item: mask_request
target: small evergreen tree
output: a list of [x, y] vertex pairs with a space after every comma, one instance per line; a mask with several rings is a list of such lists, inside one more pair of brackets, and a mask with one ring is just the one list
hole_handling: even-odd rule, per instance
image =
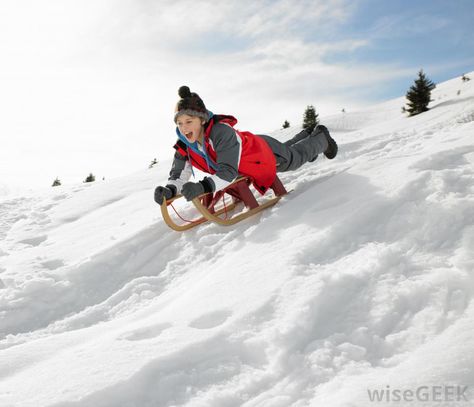
[[282, 128], [283, 126], [283, 129], [289, 128], [290, 126], [290, 124], [286, 119], [285, 122], [284, 121]]
[[155, 157], [151, 162], [149, 166], [150, 169], [159, 162], [157, 160]]
[[420, 113], [424, 112], [428, 110], [428, 106], [431, 100], [431, 91], [435, 88], [435, 84], [425, 76], [423, 70], [419, 70], [418, 77], [415, 81], [415, 84], [411, 86], [406, 95], [407, 100], [408, 100], [407, 104], [408, 106], [406, 110], [409, 114], [409, 116], [413, 116]]
[[470, 81], [470, 78], [464, 74], [462, 76], [462, 81], [465, 82]]
[[309, 105], [306, 109], [304, 114], [303, 127], [306, 130], [310, 133], [312, 132], [319, 122], [318, 115], [314, 107], [315, 106]]
[[91, 172], [86, 179], [84, 179], [86, 180], [82, 182], [86, 183], [95, 182], [95, 177]]
[[58, 177], [57, 176], [52, 185], [52, 187], [61, 186], [61, 183]]

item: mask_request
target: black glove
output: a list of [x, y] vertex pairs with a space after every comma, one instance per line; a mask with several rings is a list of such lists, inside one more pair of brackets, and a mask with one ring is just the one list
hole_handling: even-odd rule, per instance
[[160, 205], [163, 203], [164, 199], [168, 200], [175, 196], [177, 191], [176, 187], [173, 185], [166, 185], [165, 187], [161, 186], [158, 186], [155, 190], [154, 198], [155, 202], [159, 204]]
[[215, 184], [210, 178], [206, 177], [204, 179], [196, 183], [192, 182], [188, 182], [183, 185], [181, 190], [181, 194], [185, 197], [187, 201], [190, 201], [196, 197], [205, 193], [209, 193], [215, 191]]

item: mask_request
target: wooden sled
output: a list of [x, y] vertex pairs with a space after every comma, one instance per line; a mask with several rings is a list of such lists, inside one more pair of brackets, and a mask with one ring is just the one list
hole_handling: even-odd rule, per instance
[[[271, 187], [275, 195], [274, 197], [262, 203], [259, 203], [250, 189], [251, 180], [247, 177], [241, 177], [228, 186], [224, 189], [213, 194], [205, 194], [195, 198], [191, 201], [199, 212], [201, 217], [191, 220], [184, 220], [185, 224], [177, 224], [171, 217], [167, 207], [172, 206], [176, 213], [177, 213], [172, 204], [176, 200], [183, 196], [179, 195], [162, 203], [161, 208], [162, 215], [164, 220], [169, 227], [177, 231], [182, 231], [187, 230], [205, 222], [210, 221], [226, 226], [233, 225], [277, 203], [287, 192], [285, 188], [277, 176]], [[232, 216], [231, 213], [241, 201], [247, 209], [242, 213]], [[225, 198], [226, 194], [232, 198], [232, 202], [226, 205]], [[215, 208], [220, 201], [224, 202], [219, 208]]]

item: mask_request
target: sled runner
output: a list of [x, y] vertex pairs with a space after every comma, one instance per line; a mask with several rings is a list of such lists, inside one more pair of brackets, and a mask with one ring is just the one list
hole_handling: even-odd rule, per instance
[[[249, 177], [240, 177], [235, 181], [224, 189], [213, 194], [205, 194], [195, 198], [191, 201], [202, 216], [192, 220], [185, 220], [178, 214], [173, 205], [173, 202], [183, 196], [181, 194], [164, 202], [161, 206], [161, 210], [163, 218], [168, 226], [177, 231], [182, 231], [187, 230], [207, 221], [215, 222], [221, 225], [227, 226], [235, 224], [277, 203], [283, 195], [288, 194], [278, 176], [270, 187], [276, 196], [262, 203], [259, 203], [250, 189], [251, 181]], [[182, 224], [178, 224], [172, 219], [168, 210], [168, 206], [171, 206], [179, 218], [185, 222]], [[244, 212], [233, 215], [231, 213], [240, 202], [244, 204], [246, 208]], [[225, 202], [229, 195], [233, 201]]]

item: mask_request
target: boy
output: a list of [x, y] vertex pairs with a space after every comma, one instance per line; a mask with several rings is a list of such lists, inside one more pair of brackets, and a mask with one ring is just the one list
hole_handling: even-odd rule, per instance
[[[296, 170], [305, 163], [315, 161], [319, 153], [324, 153], [327, 158], [332, 159], [337, 155], [338, 147], [325, 126], [318, 125], [310, 135], [305, 129], [284, 143], [265, 135], [255, 135], [251, 133], [234, 129], [237, 120], [233, 116], [215, 115], [207, 110], [201, 98], [186, 86], [181, 86], [178, 93], [181, 98], [176, 105], [174, 120], [177, 125], [178, 140], [174, 147], [176, 151], [167, 186], [160, 186], [155, 189], [155, 201], [161, 205], [164, 199], [169, 199], [180, 193], [189, 201], [202, 194], [221, 190], [230, 184], [240, 175], [249, 176], [252, 180], [253, 186], [262, 194], [272, 185], [277, 172]], [[193, 166], [211, 175], [198, 182], [188, 182], [193, 172]]]

